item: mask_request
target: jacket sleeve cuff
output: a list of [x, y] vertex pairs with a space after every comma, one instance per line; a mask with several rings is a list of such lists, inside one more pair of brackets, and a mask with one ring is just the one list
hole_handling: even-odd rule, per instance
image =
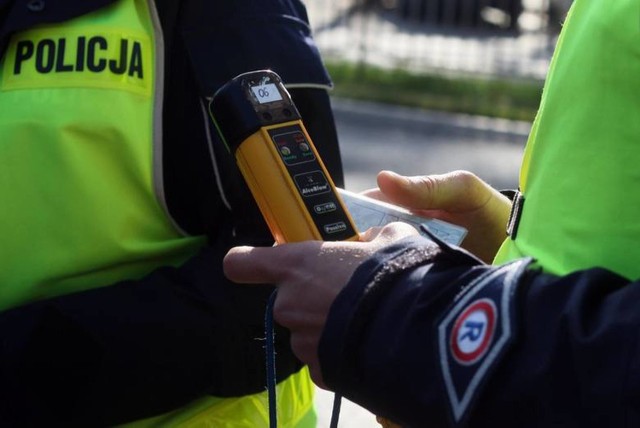
[[450, 419], [444, 403], [448, 400], [442, 376], [444, 370], [442, 353], [449, 351], [440, 345], [441, 330], [450, 326], [449, 318], [455, 319], [466, 307], [468, 298], [473, 303], [489, 291], [501, 290], [503, 275], [460, 248], [420, 237], [413, 237], [398, 242], [384, 249], [366, 261], [358, 268], [345, 288], [336, 298], [328, 317], [318, 351], [324, 380], [328, 387], [377, 414], [397, 422], [410, 425], [429, 420], [444, 424]]

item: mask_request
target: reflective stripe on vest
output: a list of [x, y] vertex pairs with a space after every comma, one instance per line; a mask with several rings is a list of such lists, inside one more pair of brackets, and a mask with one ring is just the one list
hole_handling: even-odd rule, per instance
[[[188, 237], [181, 233], [168, 216], [162, 192], [162, 98], [164, 59], [163, 40], [154, 3], [146, 0], [120, 0], [110, 6], [61, 24], [45, 25], [14, 35], [0, 64], [0, 194], [2, 198], [0, 213], [0, 261], [0, 310], [35, 300], [84, 290], [89, 286], [103, 286], [125, 279], [139, 278], [160, 265], [178, 265], [195, 253], [205, 242], [204, 237]], [[250, 426], [268, 414], [266, 393], [234, 399], [207, 398], [170, 414], [175, 426]], [[304, 418], [312, 407], [313, 389], [305, 370], [279, 385], [282, 421], [293, 426]], [[136, 426], [165, 426], [163, 417], [136, 422]]]
[[635, 250], [640, 232], [640, 193], [636, 190], [640, 182], [640, 95], [640, 2], [636, 0], [576, 0], [567, 19], [550, 68], [541, 104], [526, 149], [520, 176], [520, 186], [525, 199], [516, 239], [505, 241], [496, 258], [499, 263], [523, 256], [533, 256], [549, 273], [564, 274], [575, 270], [598, 266], [605, 267], [630, 278], [640, 278], [640, 264]]

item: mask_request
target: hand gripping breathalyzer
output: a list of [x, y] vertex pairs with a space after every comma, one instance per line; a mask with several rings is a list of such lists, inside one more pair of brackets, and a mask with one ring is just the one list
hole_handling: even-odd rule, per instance
[[239, 75], [220, 88], [214, 95], [209, 104], [209, 112], [218, 131], [227, 148], [235, 157], [239, 168], [276, 242], [281, 243], [309, 240], [337, 241], [358, 239], [357, 230], [304, 126], [299, 113], [278, 75], [270, 70], [260, 70]]

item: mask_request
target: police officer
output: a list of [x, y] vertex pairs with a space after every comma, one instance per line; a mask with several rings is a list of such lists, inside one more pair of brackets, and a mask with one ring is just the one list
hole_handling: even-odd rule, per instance
[[420, 237], [408, 225], [396, 224], [364, 234], [362, 243], [302, 243], [269, 248], [236, 248], [228, 255], [224, 265], [229, 277], [238, 282], [272, 282], [280, 285], [275, 317], [292, 331], [292, 346], [297, 355], [310, 365], [314, 379], [402, 426], [545, 427], [640, 427], [640, 374], [638, 341], [640, 292], [637, 241], [640, 236], [640, 192], [636, 191], [639, 165], [640, 59], [638, 1], [575, 0], [564, 25], [522, 163], [519, 192], [504, 196], [470, 173], [458, 172], [440, 176], [404, 177], [384, 171], [377, 179], [381, 193], [389, 201], [466, 226], [470, 234], [464, 246], [486, 259], [495, 258], [495, 266], [486, 265], [469, 252]]
[[[228, 248], [238, 244], [270, 245], [272, 240], [230, 157], [212, 129], [206, 110], [207, 97], [236, 74], [270, 67], [282, 76], [337, 183], [343, 181], [338, 148], [326, 90], [331, 84], [311, 38], [305, 7], [298, 1], [70, 0], [63, 3], [44, 0], [0, 0], [0, 196], [0, 234], [2, 241], [0, 252], [0, 426], [109, 426], [131, 422], [134, 426], [187, 426], [254, 427], [267, 425], [262, 318], [269, 289], [232, 287], [222, 274], [221, 261]], [[306, 371], [290, 351], [285, 332], [277, 336], [278, 410], [282, 427], [314, 426], [313, 390]]]

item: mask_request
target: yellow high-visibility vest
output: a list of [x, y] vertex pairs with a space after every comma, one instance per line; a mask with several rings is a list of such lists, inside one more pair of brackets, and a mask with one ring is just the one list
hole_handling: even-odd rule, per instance
[[598, 266], [607, 268], [632, 279], [640, 278], [640, 263], [635, 250], [640, 232], [640, 134], [640, 4], [637, 0], [575, 0], [566, 21], [551, 64], [540, 108], [527, 144], [520, 175], [520, 184], [525, 200], [515, 240], [507, 239], [496, 257], [498, 263], [524, 256], [533, 256], [546, 271], [557, 274]]
[[[167, 212], [162, 189], [162, 95], [164, 62], [163, 37], [154, 2], [150, 0], [119, 0], [110, 6], [61, 24], [42, 25], [13, 35], [5, 55], [0, 62], [0, 185], [0, 233], [2, 240], [0, 247], [0, 311], [32, 301], [85, 290], [89, 286], [104, 286], [121, 280], [140, 278], [158, 266], [181, 264], [206, 243], [204, 237], [185, 236], [171, 220]], [[267, 395], [260, 394], [230, 399], [207, 397], [169, 414], [130, 424], [134, 426], [247, 427], [268, 427]], [[282, 427], [308, 427], [316, 425], [312, 409], [313, 389], [307, 371], [303, 370], [278, 385], [278, 412]]]

